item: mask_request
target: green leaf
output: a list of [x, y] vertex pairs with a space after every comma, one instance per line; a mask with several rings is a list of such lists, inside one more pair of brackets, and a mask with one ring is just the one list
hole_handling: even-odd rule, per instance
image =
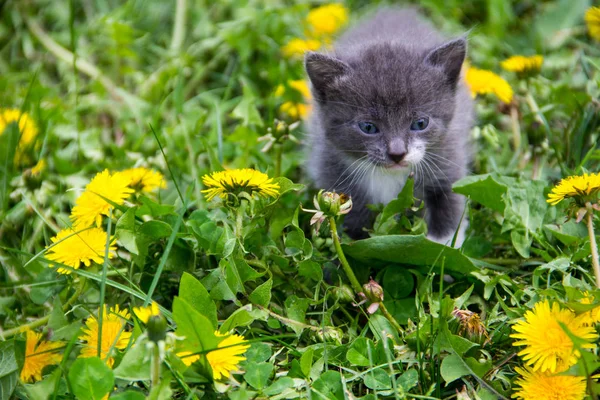
[[323, 281], [323, 272], [322, 268], [320, 264], [312, 260], [302, 260], [298, 265], [298, 272], [299, 276], [307, 278], [317, 282]]
[[[181, 346], [181, 348], [194, 353], [216, 349], [219, 341], [215, 335], [211, 322], [191, 305], [183, 299], [179, 297], [175, 297], [173, 304], [173, 318], [177, 325], [177, 335], [185, 337]], [[212, 371], [204, 355], [193, 365], [199, 365], [202, 373], [208, 379], [212, 379]]]
[[378, 217], [376, 223], [377, 227], [376, 230], [379, 230], [380, 227], [392, 217], [397, 214], [405, 212], [407, 208], [413, 207], [414, 201], [414, 180], [409, 178], [399, 194], [398, 194], [397, 198], [391, 201], [385, 206], [383, 210]]
[[62, 304], [59, 296], [56, 296], [53, 302], [53, 306], [48, 323], [48, 327], [55, 331], [60, 329], [68, 325], [68, 321], [64, 313], [62, 308]]
[[[285, 307], [287, 315], [291, 319], [302, 323], [306, 323], [305, 319], [306, 311], [310, 303], [310, 299], [301, 299], [294, 295], [292, 295], [285, 300]], [[287, 326], [296, 332], [296, 334], [300, 334], [302, 332], [303, 328], [295, 324], [288, 324]]]
[[281, 393], [285, 390], [293, 387], [295, 381], [291, 378], [286, 376], [276, 380], [268, 387], [263, 390], [263, 393], [268, 396], [273, 396]]
[[369, 327], [373, 333], [377, 341], [387, 340], [387, 338], [391, 336], [393, 339], [394, 343], [398, 344], [402, 343], [398, 335], [397, 330], [393, 328], [389, 321], [382, 315], [376, 314], [369, 317]]
[[5, 341], [0, 343], [0, 399], [9, 399], [17, 384], [19, 372], [14, 350], [14, 341]]
[[[46, 378], [41, 381], [34, 384], [30, 384], [24, 385], [27, 392], [30, 400], [47, 400], [50, 396], [54, 394], [56, 385], [62, 375], [62, 371], [58, 368], [57, 368]], [[0, 395], [0, 400], [5, 398]]]
[[345, 254], [362, 263], [369, 264], [378, 261], [386, 265], [390, 263], [430, 267], [435, 264], [438, 268], [444, 259], [445, 269], [466, 274], [478, 269], [472, 261], [458, 250], [428, 240], [422, 235], [389, 235], [360, 240], [342, 245]]
[[386, 268], [383, 278], [383, 282], [382, 283], [385, 290], [385, 299], [399, 299], [408, 297], [414, 288], [414, 275], [405, 269], [391, 267], [393, 268]]
[[463, 361], [458, 355], [454, 354], [450, 354], [442, 360], [440, 371], [442, 377], [446, 383], [452, 382], [462, 377], [470, 374], [470, 372]]
[[246, 86], [244, 86], [244, 94], [242, 99], [238, 105], [234, 109], [231, 114], [234, 118], [240, 119], [245, 126], [252, 125], [256, 125], [262, 127], [263, 123], [259, 112], [256, 106], [256, 98], [251, 94], [249, 90], [246, 90]]
[[116, 226], [115, 236], [121, 245], [127, 249], [130, 252], [137, 255], [139, 252], [136, 241], [136, 237], [135, 214], [138, 207], [132, 207], [125, 212], [118, 220]]
[[221, 332], [227, 332], [237, 327], [249, 325], [258, 319], [266, 320], [268, 315], [266, 312], [258, 309], [252, 309], [252, 305], [247, 305], [243, 307], [238, 309], [229, 316], [222, 325], [220, 329]]
[[351, 364], [359, 366], [364, 366], [366, 367], [374, 365], [375, 350], [375, 346], [371, 340], [363, 337], [360, 337], [353, 341], [348, 350], [346, 354], [346, 358]]
[[272, 353], [271, 347], [269, 344], [260, 342], [253, 342], [250, 348], [246, 351], [245, 356], [248, 362], [257, 363], [267, 361], [271, 357]]
[[155, 220], [143, 222], [139, 229], [139, 232], [153, 240], [168, 238], [172, 233], [172, 227], [168, 223], [161, 221]]
[[142, 204], [142, 206], [138, 208], [137, 207], [136, 216], [140, 217], [145, 215], [149, 215], [155, 218], [161, 217], [170, 214], [174, 213], [174, 206], [170, 205], [166, 205], [160, 204], [153, 200], [145, 196], [140, 196], [139, 200]]
[[387, 390], [391, 389], [391, 380], [389, 371], [379, 368], [367, 372], [363, 379], [366, 386], [371, 389], [376, 390]]
[[412, 388], [416, 387], [419, 381], [418, 374], [417, 370], [411, 368], [406, 371], [401, 375], [397, 379], [396, 383], [398, 388], [400, 388], [405, 392], [403, 393], [408, 393]]
[[330, 370], [325, 372], [314, 382], [312, 386], [315, 391], [313, 394], [313, 398], [324, 399], [323, 398], [334, 400], [344, 400], [345, 398], [344, 389], [342, 383], [342, 378], [339, 372]]
[[147, 338], [145, 342], [138, 339], [134, 345], [127, 351], [118, 367], [114, 371], [115, 378], [123, 379], [129, 381], [138, 381], [149, 380], [151, 368], [149, 350], [146, 348]]
[[534, 27], [540, 37], [548, 47], [554, 49], [562, 45], [570, 36], [575, 34], [571, 28], [581, 25], [585, 11], [591, 6], [591, 0], [580, 0], [576, 1], [568, 0], [559, 0], [552, 2], [548, 2], [536, 19]]
[[186, 301], [211, 322], [213, 330], [216, 330], [218, 326], [217, 311], [216, 306], [203, 284], [198, 281], [194, 276], [184, 271], [180, 282], [179, 293], [179, 297]]
[[87, 358], [78, 358], [71, 366], [69, 370], [68, 377], [73, 394], [79, 399], [86, 400], [101, 400], [107, 394], [112, 391], [114, 384], [114, 375], [112, 370], [101, 360], [97, 357], [91, 357]]
[[145, 395], [141, 392], [129, 390], [131, 391], [129, 391], [117, 394], [110, 396], [110, 400], [144, 400], [146, 399]]
[[308, 377], [310, 376], [311, 366], [312, 368], [314, 355], [314, 350], [311, 346], [305, 350], [300, 359], [300, 366], [303, 376]]
[[245, 368], [244, 379], [247, 383], [256, 389], [260, 390], [266, 387], [274, 367], [271, 363], [265, 362], [259, 363], [247, 363]]
[[273, 282], [270, 277], [268, 280], [259, 286], [250, 294], [249, 299], [253, 304], [262, 305], [260, 306], [266, 307], [269, 305], [271, 298], [271, 293]]
[[503, 212], [505, 207], [504, 201], [502, 200], [504, 195], [508, 189], [503, 183], [497, 182], [491, 174], [468, 176], [456, 182], [453, 186], [453, 191], [457, 193], [462, 194], [479, 203], [491, 209], [499, 212]]

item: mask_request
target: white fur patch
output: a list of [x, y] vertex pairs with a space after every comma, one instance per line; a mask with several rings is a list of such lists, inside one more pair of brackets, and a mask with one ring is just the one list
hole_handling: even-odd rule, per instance
[[374, 204], [381, 203], [386, 204], [395, 199], [405, 185], [408, 176], [410, 172], [410, 168], [392, 169], [388, 169], [377, 167], [370, 173], [367, 173], [361, 180], [361, 184], [363, 188], [368, 194], [369, 202]]

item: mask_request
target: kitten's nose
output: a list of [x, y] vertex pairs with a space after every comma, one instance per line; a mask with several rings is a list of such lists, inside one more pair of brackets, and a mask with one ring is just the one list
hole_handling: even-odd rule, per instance
[[391, 153], [388, 153], [389, 157], [396, 163], [398, 163], [402, 162], [402, 161], [406, 155], [406, 152], [393, 153], [389, 152]]

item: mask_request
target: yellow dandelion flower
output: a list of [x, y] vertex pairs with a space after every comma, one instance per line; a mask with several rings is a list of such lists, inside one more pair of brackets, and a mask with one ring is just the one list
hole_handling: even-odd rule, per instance
[[20, 374], [20, 379], [24, 382], [32, 382], [42, 380], [42, 371], [46, 366], [59, 364], [63, 356], [58, 353], [58, 349], [64, 346], [64, 342], [57, 341], [53, 342], [42, 340], [42, 334], [28, 330], [26, 333], [25, 355], [23, 367]]
[[282, 52], [284, 56], [289, 58], [298, 57], [302, 57], [308, 51], [314, 51], [318, 50], [321, 46], [320, 41], [312, 39], [305, 39], [295, 38], [290, 40], [287, 44], [282, 47]]
[[31, 175], [34, 176], [39, 176], [44, 169], [46, 169], [47, 164], [46, 160], [42, 158], [37, 162], [35, 166], [31, 168]]
[[548, 196], [547, 202], [553, 205], [557, 204], [564, 199], [574, 197], [579, 199], [583, 205], [586, 201], [591, 200], [591, 197], [595, 197], [600, 189], [600, 173], [596, 173], [588, 174], [586, 173], [581, 176], [573, 176], [562, 179], [551, 191]]
[[465, 75], [466, 81], [471, 91], [472, 96], [474, 97], [478, 94], [487, 94], [491, 93], [497, 96], [503, 103], [511, 103], [513, 96], [513, 91], [510, 85], [501, 77], [491, 71], [478, 69], [473, 67], [469, 67]]
[[[574, 347], [572, 341], [562, 328], [559, 323], [563, 323], [572, 334], [584, 340], [591, 341], [598, 339], [594, 329], [583, 325], [573, 312], [567, 309], [562, 309], [558, 303], [554, 303], [550, 306], [549, 300], [536, 303], [532, 311], [525, 312], [525, 319], [518, 322], [512, 327], [516, 333], [511, 334], [511, 338], [520, 339], [512, 344], [516, 346], [527, 346], [517, 354], [522, 357], [525, 363], [531, 366], [534, 371], [549, 372], [553, 373], [565, 371], [569, 367], [575, 364], [580, 354]], [[582, 347], [589, 348], [596, 347], [591, 342]]]
[[151, 192], [159, 188], [165, 189], [167, 186], [163, 176], [160, 172], [150, 169], [142, 167], [137, 168], [133, 168], [125, 170], [121, 172], [124, 176], [130, 179], [130, 187], [138, 189], [144, 192]]
[[96, 175], [87, 186], [83, 194], [77, 199], [75, 207], [72, 210], [71, 217], [75, 227], [80, 229], [88, 227], [94, 224], [100, 226], [103, 215], [109, 216], [112, 205], [105, 200], [105, 198], [118, 205], [122, 205], [127, 197], [135, 191], [129, 187], [131, 179], [124, 174], [119, 172], [112, 174], [106, 169]]
[[522, 74], [529, 73], [535, 73], [539, 72], [543, 63], [543, 56], [539, 55], [529, 56], [516, 55], [509, 58], [501, 62], [501, 66], [504, 70], [518, 73]]
[[306, 19], [312, 33], [316, 36], [329, 36], [337, 32], [348, 20], [348, 11], [342, 4], [328, 4], [316, 8], [310, 11]]
[[28, 114], [17, 109], [0, 109], [0, 135], [2, 135], [10, 124], [16, 123], [18, 127], [20, 136], [19, 142], [14, 160], [16, 164], [22, 163], [23, 153], [27, 147], [31, 145], [35, 139], [38, 133], [38, 129], [34, 121]]
[[[92, 261], [100, 265], [104, 262], [107, 234], [102, 228], [93, 228], [77, 232], [71, 228], [67, 228], [60, 231], [55, 237], [51, 238], [53, 244], [47, 247], [46, 258], [66, 265], [76, 269], [80, 268], [81, 263], [89, 267]], [[109, 248], [108, 257], [112, 259], [115, 255], [116, 248], [112, 236]], [[64, 274], [71, 274], [70, 270], [60, 267], [57, 271]]]
[[[100, 357], [111, 369], [114, 363], [114, 358], [113, 356], [115, 349], [121, 350], [126, 348], [131, 338], [131, 332], [126, 332], [127, 321], [130, 317], [129, 312], [124, 309], [119, 311], [119, 305], [110, 308], [108, 314], [106, 310], [106, 305], [103, 306], [103, 314], [101, 344], [101, 352]], [[79, 338], [84, 342], [84, 346], [81, 351], [79, 357], [84, 358], [98, 356], [98, 336], [99, 330], [97, 317], [91, 315], [85, 322], [86, 326]]]
[[293, 89], [299, 93], [301, 94], [304, 99], [310, 100], [312, 96], [311, 95], [310, 89], [308, 85], [306, 80], [302, 79], [300, 80], [292, 80], [288, 81], [288, 85]]
[[586, 12], [584, 18], [587, 25], [590, 36], [596, 40], [600, 41], [600, 7], [590, 7]]
[[305, 104], [288, 101], [283, 103], [280, 107], [280, 111], [285, 114], [289, 116], [291, 119], [296, 120], [305, 118], [309, 114], [311, 107]]
[[[235, 334], [231, 334], [221, 341], [218, 345], [218, 349], [205, 354], [213, 372], [213, 377], [216, 381], [222, 377], [229, 377], [231, 371], [237, 370], [239, 362], [244, 361], [246, 358], [241, 355], [251, 346], [245, 342], [244, 337]], [[225, 336], [216, 332], [214, 332], [218, 336]]]
[[200, 354], [196, 354], [192, 355], [193, 353], [189, 351], [184, 351], [176, 353], [177, 355], [185, 365], [189, 367], [191, 365], [195, 362], [200, 359]]
[[279, 192], [279, 185], [265, 174], [257, 170], [245, 168], [247, 169], [238, 169], [215, 172], [209, 175], [204, 175], [202, 180], [207, 189], [202, 191], [210, 202], [216, 195], [225, 200], [229, 194], [236, 195], [243, 191], [253, 194], [255, 193], [263, 197], [275, 197]]
[[524, 400], [556, 399], [565, 400], [583, 400], [586, 394], [586, 377], [566, 375], [556, 375], [540, 372], [535, 372], [529, 369], [524, 369], [517, 367], [515, 369], [521, 376], [514, 382], [521, 387], [512, 395], [512, 398]]
[[[597, 307], [579, 314], [577, 318], [579, 319], [582, 324], [587, 326], [594, 325], [600, 321], [600, 306]], [[587, 291], [583, 293], [584, 297], [579, 300], [580, 303], [587, 305], [594, 304], [595, 298]]]
[[144, 307], [133, 307], [133, 311], [139, 320], [146, 324], [150, 318], [150, 317], [155, 316], [161, 316], [160, 310], [156, 302], [152, 301], [151, 305]]

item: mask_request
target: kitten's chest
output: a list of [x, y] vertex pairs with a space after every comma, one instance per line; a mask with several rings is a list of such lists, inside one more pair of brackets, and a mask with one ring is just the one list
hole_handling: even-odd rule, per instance
[[398, 195], [404, 186], [408, 178], [410, 171], [409, 169], [387, 170], [383, 170], [379, 168], [375, 168], [371, 174], [366, 174], [361, 180], [361, 186], [366, 194], [367, 199], [367, 203], [375, 204], [380, 203], [387, 204], [392, 200], [396, 199]]

